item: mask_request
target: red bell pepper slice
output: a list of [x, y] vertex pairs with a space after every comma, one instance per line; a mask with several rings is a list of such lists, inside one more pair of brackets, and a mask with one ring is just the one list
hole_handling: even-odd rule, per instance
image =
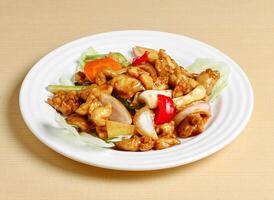
[[148, 51], [144, 51], [146, 52], [141, 56], [137, 58], [134, 58], [132, 62], [132, 65], [135, 66], [136, 66], [148, 61], [149, 59], [148, 54], [150, 53]]
[[154, 121], [156, 125], [157, 125], [170, 122], [173, 118], [175, 116], [176, 112], [175, 106], [173, 101], [172, 98], [169, 97], [164, 95], [158, 95], [157, 107], [155, 119]]

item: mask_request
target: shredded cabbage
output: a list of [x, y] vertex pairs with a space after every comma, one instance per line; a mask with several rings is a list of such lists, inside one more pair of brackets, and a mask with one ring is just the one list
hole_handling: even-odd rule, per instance
[[76, 129], [76, 128], [71, 125], [69, 125], [66, 121], [64, 117], [57, 113], [56, 112], [55, 119], [60, 128], [62, 128], [69, 138], [74, 137], [78, 142], [93, 146], [93, 147], [108, 148], [113, 147], [114, 145], [114, 144], [110, 142], [106, 142], [103, 140], [95, 136], [95, 133], [94, 135], [83, 132], [79, 133]]
[[214, 70], [218, 70], [220, 73], [220, 78], [216, 83], [212, 90], [212, 92], [210, 96], [209, 95], [209, 99], [211, 102], [215, 100], [216, 98], [221, 92], [228, 84], [229, 80], [230, 72], [229, 66], [225, 63], [223, 62], [219, 62], [213, 59], [205, 58], [199, 58], [195, 60], [194, 63], [187, 67], [187, 70], [193, 73], [200, 73], [208, 68], [210, 68]]
[[74, 86], [74, 85], [73, 81], [67, 78], [67, 76], [63, 75], [59, 78], [59, 84], [61, 85], [70, 86]]

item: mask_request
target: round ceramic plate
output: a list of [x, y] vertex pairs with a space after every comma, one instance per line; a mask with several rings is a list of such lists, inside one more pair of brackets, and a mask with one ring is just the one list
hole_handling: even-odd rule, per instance
[[[73, 41], [58, 48], [41, 59], [28, 73], [22, 85], [20, 93], [20, 107], [22, 115], [26, 123], [33, 133], [45, 144], [57, 152], [77, 161], [91, 165], [106, 168], [124, 170], [153, 170], [173, 167], [186, 164], [200, 159], [210, 155], [219, 150], [232, 141], [243, 129], [246, 125], [251, 114], [253, 106], [253, 94], [251, 86], [246, 76], [238, 64], [223, 53], [216, 49], [202, 42], [184, 36], [168, 33], [152, 31], [118, 31], [99, 34], [90, 36]], [[98, 52], [105, 53], [112, 51], [120, 52], [128, 57], [132, 57], [131, 52], [132, 47], [138, 45], [157, 49], [162, 48], [183, 67], [193, 63], [196, 58], [212, 58], [226, 63], [230, 67], [231, 73], [229, 85], [212, 105], [213, 116], [207, 126], [206, 130], [201, 134], [197, 136], [186, 140], [182, 140], [181, 144], [164, 150], [144, 152], [125, 152], [109, 149], [103, 149], [99, 150], [89, 145], [81, 144], [65, 139], [62, 136], [55, 121], [55, 111], [46, 103], [49, 93], [46, 89], [47, 85], [56, 83], [62, 74], [71, 78], [76, 68], [76, 61], [84, 50], [90, 47], [95, 48]]]

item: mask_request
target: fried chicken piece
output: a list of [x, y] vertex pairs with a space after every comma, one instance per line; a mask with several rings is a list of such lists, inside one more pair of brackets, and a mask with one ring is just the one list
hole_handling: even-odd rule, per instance
[[153, 80], [151, 76], [147, 73], [144, 73], [140, 75], [139, 79], [144, 87], [148, 90], [153, 88]]
[[95, 83], [100, 86], [101, 85], [106, 84], [106, 80], [107, 82], [106, 77], [103, 72], [99, 72], [101, 73], [97, 73], [95, 79]]
[[103, 106], [99, 106], [94, 108], [90, 107], [89, 112], [90, 119], [94, 122], [96, 126], [104, 126], [106, 125], [106, 121], [110, 116], [112, 113], [112, 108], [111, 104], [107, 104]]
[[116, 147], [120, 150], [129, 151], [137, 151], [139, 150], [139, 146], [141, 142], [140, 137], [136, 136], [138, 135], [134, 135], [129, 139], [128, 139], [118, 142], [115, 143]]
[[77, 110], [75, 112], [80, 115], [86, 115], [88, 114], [90, 110], [94, 110], [96, 108], [103, 105], [102, 104], [93, 94], [94, 93], [90, 93], [85, 103], [81, 104]]
[[165, 50], [161, 49], [160, 48], [158, 55], [159, 58], [155, 61], [155, 67], [158, 74], [158, 76], [168, 76], [173, 73], [175, 68], [178, 66], [176, 62], [169, 56], [165, 53]]
[[157, 150], [164, 149], [175, 145], [180, 144], [180, 140], [178, 139], [177, 138], [175, 135], [170, 135], [172, 136], [166, 135], [168, 136], [163, 136], [156, 140], [154, 145], [154, 149]]
[[75, 113], [74, 113], [70, 115], [66, 118], [67, 123], [72, 125], [76, 127], [77, 127], [77, 129], [81, 132], [91, 132], [92, 129], [94, 129], [94, 125], [85, 117]]
[[177, 66], [174, 71], [175, 72], [170, 75], [169, 76], [169, 85], [172, 89], [174, 87], [172, 96], [175, 98], [176, 97], [182, 96], [187, 94], [195, 88], [198, 84], [199, 83], [192, 78], [188, 77], [188, 75], [184, 72], [186, 71], [184, 68]]
[[161, 77], [157, 77], [155, 82], [153, 84], [152, 89], [157, 90], [164, 90], [168, 89], [168, 82], [169, 78], [164, 76], [159, 76]]
[[[142, 84], [145, 88], [146, 89], [152, 89], [153, 85], [153, 79], [150, 75], [149, 73], [142, 69], [138, 66], [133, 66], [135, 67], [130, 67], [127, 72], [129, 76], [133, 77], [140, 80]], [[141, 64], [140, 66], [142, 66]]]
[[180, 124], [177, 129], [178, 136], [184, 138], [195, 136], [203, 132], [204, 128], [205, 125], [208, 119], [208, 116], [200, 113], [193, 113], [186, 117]]
[[151, 150], [154, 146], [154, 140], [150, 137], [146, 136], [142, 136], [140, 139], [139, 150], [142, 151], [147, 151]]
[[101, 85], [91, 89], [92, 94], [98, 98], [104, 93], [105, 94], [111, 95], [111, 94], [113, 90], [113, 86], [105, 84], [103, 85]]
[[220, 78], [220, 74], [217, 70], [213, 70], [209, 68], [210, 69], [207, 69], [199, 74], [196, 78], [197, 82], [198, 82], [206, 88], [207, 94], [208, 95], [210, 95], [213, 88], [215, 84], [219, 79]]
[[123, 67], [122, 69], [118, 70], [109, 69], [105, 69], [103, 70], [103, 74], [104, 74], [106, 78], [113, 78], [121, 74], [123, 74], [127, 72], [127, 67]]
[[80, 105], [80, 100], [78, 97], [76, 92], [68, 92], [60, 91], [60, 92], [55, 93], [53, 97], [48, 99], [47, 102], [50, 105], [56, 110], [66, 116], [69, 115], [75, 111]]
[[182, 80], [178, 82], [174, 88], [172, 92], [172, 97], [175, 98], [180, 96], [184, 96], [182, 95], [189, 93], [187, 92], [191, 91], [191, 89], [187, 83], [187, 82]]
[[114, 88], [110, 85], [105, 84], [103, 85], [97, 86], [99, 85], [94, 84], [89, 87], [78, 92], [78, 97], [79, 97], [84, 100], [86, 101], [88, 97], [91, 93], [97, 97], [101, 95], [103, 93], [109, 94], [110, 95], [112, 93], [113, 89]]
[[111, 80], [110, 79], [110, 84], [112, 85], [114, 89], [114, 93], [118, 96], [124, 99], [129, 99], [134, 96], [137, 92], [144, 90], [144, 88], [140, 81], [135, 78], [122, 74], [115, 77]]
[[140, 65], [137, 66], [137, 67], [149, 73], [151, 77], [153, 80], [154, 81], [156, 81], [157, 77], [157, 73], [155, 69], [151, 64], [147, 63], [144, 64]]
[[157, 133], [161, 135], [162, 136], [169, 136], [174, 135], [175, 131], [175, 125], [174, 121], [171, 121], [171, 122], [158, 125], [156, 128]]
[[75, 81], [75, 84], [78, 85], [90, 85], [91, 83], [88, 79], [84, 73], [79, 71], [80, 72], [75, 73], [74, 77]]
[[108, 136], [106, 126], [96, 126], [96, 130], [98, 137], [99, 137], [104, 140], [108, 138]]

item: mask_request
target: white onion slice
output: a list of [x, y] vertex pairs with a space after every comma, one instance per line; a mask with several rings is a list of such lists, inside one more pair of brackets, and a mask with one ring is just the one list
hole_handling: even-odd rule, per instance
[[177, 114], [174, 118], [175, 126], [177, 126], [189, 115], [193, 113], [201, 112], [210, 116], [210, 104], [205, 102], [200, 102], [196, 104], [194, 104], [186, 108]]

